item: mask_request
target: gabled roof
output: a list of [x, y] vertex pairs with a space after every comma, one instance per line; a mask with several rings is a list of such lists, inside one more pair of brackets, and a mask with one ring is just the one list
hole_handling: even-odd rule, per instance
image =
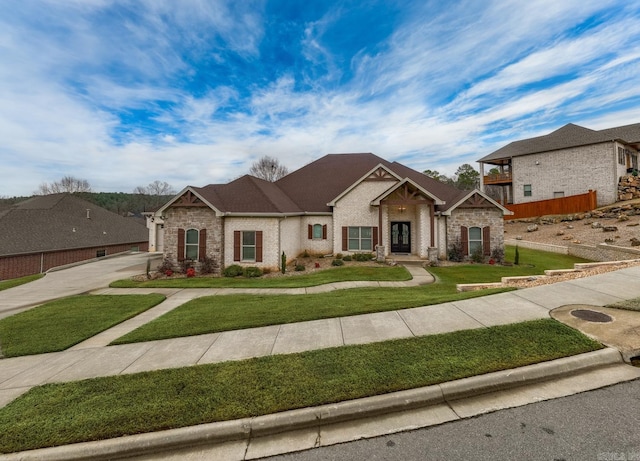
[[358, 153], [354, 154], [329, 154], [293, 172], [275, 183], [303, 210], [310, 212], [327, 212], [331, 211], [329, 204], [372, 171], [379, 165], [383, 166], [397, 177], [410, 179], [432, 195], [445, 202], [459, 193], [458, 189], [436, 180], [397, 162], [389, 162], [371, 153]]
[[280, 213], [284, 214], [297, 213], [303, 211], [274, 183], [248, 175], [245, 175], [227, 184], [216, 184], [194, 189], [210, 203], [224, 213], [258, 213], [263, 214]]
[[0, 255], [11, 255], [95, 247], [122, 244], [133, 244], [148, 241], [148, 231], [145, 226], [130, 218], [125, 218], [70, 194], [53, 194], [44, 196], [37, 196], [14, 205], [0, 213]]
[[640, 142], [640, 124], [636, 124], [596, 131], [570, 123], [547, 135], [515, 141], [482, 158], [477, 161], [491, 163], [491, 160], [496, 160], [537, 153], [608, 142], [615, 140], [620, 140], [628, 144]]
[[500, 209], [504, 215], [512, 215], [513, 212], [499, 204], [486, 194], [476, 189], [477, 190], [465, 191], [461, 191], [462, 193], [457, 200], [449, 204], [445, 211], [443, 211], [443, 215], [451, 215], [452, 211], [459, 207], [469, 206], [474, 207], [487, 207], [487, 205], [496, 207]]
[[293, 172], [273, 183], [248, 175], [243, 176], [227, 184], [214, 184], [203, 187], [189, 186], [161, 208], [159, 212], [177, 203], [179, 198], [185, 194], [192, 193], [200, 200], [219, 214], [262, 215], [292, 215], [310, 213], [330, 213], [335, 202], [359, 183], [373, 174], [383, 174], [379, 179], [390, 179], [400, 183], [409, 180], [439, 205], [438, 210], [445, 210], [448, 204], [465, 192], [436, 180], [397, 162], [389, 162], [371, 153], [355, 153], [353, 154], [329, 154]]

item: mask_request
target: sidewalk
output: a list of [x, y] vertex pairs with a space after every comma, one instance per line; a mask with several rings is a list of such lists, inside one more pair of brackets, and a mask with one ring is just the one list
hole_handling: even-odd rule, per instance
[[[100, 334], [63, 352], [0, 360], [0, 406], [5, 405], [32, 387], [47, 383], [73, 381], [81, 379], [242, 359], [278, 354], [284, 354], [354, 344], [359, 344], [505, 324], [553, 316], [582, 330], [604, 343], [625, 351], [628, 358], [640, 354], [640, 312], [615, 311], [609, 328], [600, 328], [600, 333], [587, 330], [592, 322], [567, 320], [573, 306], [597, 310], [607, 304], [640, 296], [640, 265], [591, 277], [472, 299], [431, 306], [234, 331], [133, 344], [104, 347], [114, 339], [195, 297], [229, 293], [231, 289], [101, 289], [94, 293], [115, 294], [161, 292], [167, 295], [167, 300], [139, 316]], [[620, 363], [614, 372], [608, 369], [608, 379], [603, 381], [593, 376], [581, 383], [572, 381], [569, 387], [573, 393], [600, 383], [612, 384], [611, 379], [624, 380], [640, 377], [640, 370]], [[305, 289], [241, 290], [245, 292], [302, 294], [311, 292], [318, 287]], [[427, 283], [430, 277], [421, 267], [408, 266], [414, 276], [410, 284]], [[322, 289], [337, 289], [347, 286], [371, 286], [366, 282], [345, 282]], [[609, 366], [620, 360], [620, 354], [608, 354], [615, 359], [602, 365]], [[408, 282], [372, 282], [379, 286], [389, 283], [399, 287]], [[556, 365], [566, 374], [566, 363]], [[565, 316], [550, 312], [559, 307], [558, 312]]]

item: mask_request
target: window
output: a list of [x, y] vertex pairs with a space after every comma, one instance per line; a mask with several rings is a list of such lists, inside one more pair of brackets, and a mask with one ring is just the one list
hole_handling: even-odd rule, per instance
[[242, 231], [242, 237], [241, 260], [244, 261], [256, 261], [256, 235], [255, 231]]
[[197, 260], [198, 258], [199, 235], [198, 230], [194, 229], [188, 229], [185, 234], [185, 259], [192, 260]]
[[106, 256], [106, 249], [101, 249], [103, 250], [97, 250], [96, 255], [97, 258]]
[[557, 191], [553, 193], [554, 198], [561, 198], [565, 196], [565, 195], [563, 191]]
[[372, 240], [372, 227], [348, 227], [348, 251], [370, 251], [373, 249]]
[[477, 252], [482, 252], [483, 244], [482, 233], [482, 229], [479, 227], [470, 227], [468, 230], [468, 235], [469, 239], [468, 244], [468, 250], [470, 255], [474, 255]]
[[624, 148], [620, 147], [618, 147], [618, 164], [622, 165], [626, 165], [625, 152]]
[[532, 186], [529, 184], [525, 184], [524, 187], [524, 195], [525, 197], [529, 197], [532, 196]]
[[313, 239], [322, 239], [323, 237], [323, 226], [320, 224], [314, 224], [313, 227]]

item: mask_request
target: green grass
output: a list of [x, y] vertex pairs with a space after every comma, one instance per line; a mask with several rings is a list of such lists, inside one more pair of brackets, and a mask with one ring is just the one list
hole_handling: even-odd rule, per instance
[[0, 452], [9, 452], [95, 440], [260, 415], [414, 388], [601, 349], [599, 344], [570, 328], [551, 319], [537, 321], [357, 346], [353, 346], [209, 365], [103, 378], [60, 384], [50, 384], [35, 388], [0, 410]]
[[31, 275], [23, 277], [1, 281], [0, 282], [0, 291], [1, 291], [34, 281], [42, 278], [45, 274], [34, 274], [36, 275]]
[[423, 306], [483, 296], [510, 290], [498, 289], [459, 293], [452, 283], [438, 283], [433, 285], [405, 288], [360, 288], [307, 295], [241, 295], [209, 296], [194, 299], [116, 340], [112, 344], [120, 344], [195, 335], [224, 331], [337, 317]]
[[164, 295], [154, 294], [150, 295], [81, 295], [60, 299], [0, 320], [0, 347], [5, 357], [10, 357], [59, 351], [66, 349], [156, 305], [165, 299]]
[[383, 266], [359, 266], [355, 266], [330, 268], [310, 274], [297, 274], [289, 277], [255, 278], [200, 277], [188, 278], [171, 278], [145, 281], [139, 282], [129, 279], [114, 281], [109, 285], [114, 288], [245, 288], [290, 288], [315, 286], [329, 283], [347, 281], [403, 281], [410, 280], [411, 276], [405, 268], [400, 266], [393, 267]]
[[[505, 266], [500, 265], [472, 264], [456, 266], [436, 267], [428, 269], [440, 280], [459, 284], [470, 283], [479, 283], [500, 282], [502, 277], [512, 276], [543, 275], [545, 270], [573, 268], [575, 263], [589, 262], [590, 261], [572, 256], [534, 250], [519, 247], [519, 265]], [[506, 246], [505, 261], [514, 261], [515, 251], [515, 246]]]
[[[558, 254], [524, 249], [520, 251], [521, 266], [466, 265], [428, 268], [439, 280], [434, 284], [408, 288], [361, 288], [309, 295], [236, 295], [203, 297], [192, 300], [159, 318], [116, 340], [113, 344], [119, 344], [194, 335], [224, 331], [369, 313], [430, 305], [488, 295], [510, 290], [498, 289], [458, 293], [455, 284], [463, 283], [499, 281], [502, 276], [541, 274], [546, 269], [572, 268], [574, 263], [585, 260]], [[515, 247], [507, 248], [507, 258], [512, 257]]]
[[612, 304], [605, 306], [611, 308], [621, 309], [625, 310], [640, 311], [640, 298], [635, 298], [627, 300], [622, 301]]

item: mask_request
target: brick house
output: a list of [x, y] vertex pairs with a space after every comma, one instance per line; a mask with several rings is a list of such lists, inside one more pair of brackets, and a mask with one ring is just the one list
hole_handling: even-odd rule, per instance
[[[598, 207], [616, 202], [617, 198], [619, 177], [638, 169], [638, 151], [640, 147], [640, 123], [633, 124], [596, 131], [573, 124], [568, 124], [547, 135], [513, 142], [480, 159], [481, 190], [485, 191], [486, 186], [498, 187], [501, 195], [500, 202], [518, 204], [588, 193], [589, 189], [597, 191]], [[487, 173], [493, 169], [498, 171], [493, 173]]]
[[15, 278], [45, 272], [51, 268], [132, 250], [147, 251], [148, 245], [148, 233], [145, 226], [130, 218], [125, 218], [70, 194], [53, 194], [42, 196], [36, 196], [0, 210], [0, 280]]
[[370, 153], [327, 155], [272, 183], [247, 175], [229, 183], [198, 187], [188, 186], [155, 213], [164, 223], [164, 254], [175, 266], [186, 259], [196, 262], [208, 257], [220, 268], [235, 264], [263, 267], [278, 268], [283, 251], [289, 260], [306, 251], [315, 254], [345, 254], [378, 252], [379, 257], [410, 255], [423, 259], [446, 259], [448, 247], [454, 242], [460, 242], [467, 256], [478, 250], [488, 256], [494, 248], [503, 248], [503, 215], [510, 212], [478, 190], [462, 191], [442, 183], [396, 162], [391, 163]]

